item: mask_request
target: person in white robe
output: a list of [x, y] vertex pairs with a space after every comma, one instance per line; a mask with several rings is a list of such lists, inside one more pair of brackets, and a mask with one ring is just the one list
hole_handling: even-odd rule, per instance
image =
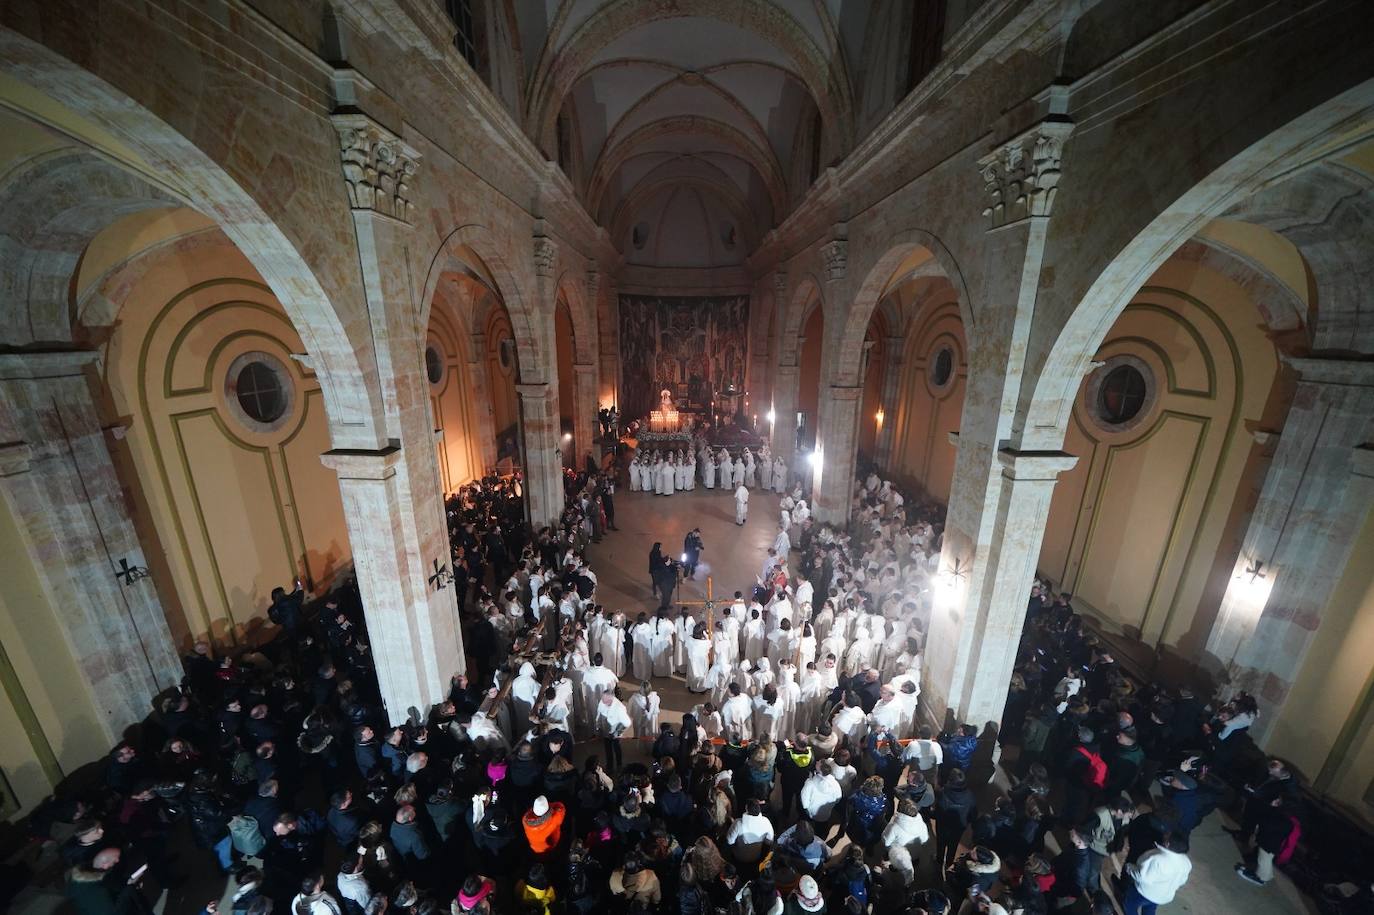
[[700, 466], [702, 478], [705, 488], [709, 490], [714, 489], [716, 476], [714, 460], [708, 448], [703, 448], [700, 454]]
[[713, 702], [699, 704], [693, 707], [692, 713], [698, 722], [699, 727], [707, 739], [714, 739], [721, 736], [723, 729], [721, 714], [717, 705]]
[[722, 657], [716, 656], [707, 672], [706, 681], [711, 692], [711, 701], [718, 709], [729, 697], [729, 684], [735, 680], [734, 673], [735, 665], [724, 661]]
[[768, 636], [768, 654], [777, 665], [785, 661], [790, 662], [794, 660], [797, 650], [797, 631], [792, 628], [790, 619], [783, 619], [778, 628]]
[[771, 490], [772, 486], [772, 461], [767, 457], [766, 452], [761, 457], [758, 465], [759, 479], [759, 487], [765, 491]]
[[766, 640], [764, 623], [758, 610], [750, 610], [750, 618], [743, 628], [742, 633], [743, 644], [742, 649], [742, 657], [752, 664], [756, 663], [766, 652]]
[[594, 654], [590, 666], [583, 671], [583, 724], [589, 729], [595, 724], [596, 710], [600, 704], [601, 693], [613, 690], [620, 681], [603, 662], [602, 654]]
[[731, 682], [737, 683], [745, 694], [751, 696], [755, 694], [753, 671], [754, 666], [747, 660], [742, 659], [737, 663]]
[[786, 465], [780, 456], [774, 458], [772, 472], [772, 477], [774, 492], [781, 495], [786, 491], [786, 477], [787, 476]]
[[838, 684], [839, 673], [838, 660], [833, 654], [822, 658], [818, 667], [824, 687], [828, 692], [833, 691]]
[[880, 697], [868, 717], [868, 728], [870, 733], [890, 733], [899, 738], [903, 736], [903, 717], [904, 705], [890, 685], [884, 685], [880, 691]]
[[628, 471], [630, 491], [638, 491], [640, 488], [640, 476], [639, 472], [640, 466], [639, 456], [637, 454], [635, 459], [630, 462], [627, 469]]
[[675, 467], [675, 486], [678, 491], [686, 491], [688, 488], [688, 476], [689, 472], [685, 455], [678, 455]]
[[796, 679], [796, 667], [791, 661], [783, 661], [778, 664], [777, 680], [775, 684], [783, 710], [779, 725], [779, 734], [785, 735], [797, 732], [797, 719], [801, 698], [801, 691]]
[[737, 525], [745, 525], [747, 518], [747, 512], [749, 500], [749, 491], [741, 481], [736, 487], [734, 496], [735, 500], [735, 519]]
[[513, 734], [522, 734], [529, 728], [531, 715], [534, 706], [540, 698], [540, 681], [535, 677], [536, 671], [532, 664], [525, 662], [520, 667], [517, 676], [512, 683], [509, 695]]
[[848, 694], [844, 704], [837, 710], [832, 718], [832, 729], [846, 742], [852, 753], [858, 753], [867, 734], [867, 726], [866, 717], [861, 706], [857, 704], [850, 706], [848, 702], [852, 695]]
[[648, 681], [643, 681], [640, 690], [629, 699], [628, 708], [636, 736], [641, 737], [656, 738], [658, 734], [661, 698]]
[[829, 693], [814, 663], [804, 666], [799, 685], [800, 689], [799, 703], [795, 712], [794, 726], [796, 730], [807, 733], [813, 732], [818, 726], [823, 705]]
[[745, 465], [742, 458], [736, 458], [733, 465], [733, 472], [732, 481], [735, 486], [745, 486]]
[[751, 449], [745, 448], [742, 456], [745, 474], [744, 480], [745, 484], [751, 488], [755, 486], [755, 459]]
[[784, 711], [775, 687], [770, 683], [754, 701], [753, 734], [755, 740], [773, 742], [778, 740], [781, 733], [780, 726]]
[[680, 610], [680, 614], [674, 621], [675, 637], [673, 655], [673, 671], [676, 673], [684, 670], [686, 666], [686, 659], [687, 643], [696, 627], [696, 621], [685, 606]]
[[662, 476], [663, 494], [670, 496], [675, 492], [674, 478], [675, 476], [675, 463], [672, 461], [665, 461], [663, 467]]
[[624, 642], [626, 619], [624, 614], [619, 612], [612, 614], [608, 612], [593, 652], [603, 655], [605, 665], [617, 679], [624, 675], [626, 667], [624, 652]]
[[730, 696], [722, 706], [721, 711], [723, 730], [727, 738], [737, 735], [743, 739], [750, 739], [753, 735], [753, 699], [737, 684], [732, 684], [729, 689]]
[[801, 574], [796, 574], [795, 579], [793, 601], [798, 607], [814, 603], [814, 587], [810, 581]]
[[649, 648], [651, 663], [651, 675], [657, 677], [669, 677], [673, 669], [673, 657], [675, 637], [675, 623], [667, 617], [665, 612], [650, 621], [651, 629]]
[[907, 641], [907, 624], [903, 621], [895, 621], [891, 632], [882, 642], [879, 649], [876, 665], [885, 681], [890, 679], [897, 674], [897, 663], [905, 649]]
[[703, 693], [708, 689], [707, 680], [711, 642], [706, 636], [704, 625], [698, 624], [693, 627], [692, 635], [686, 639], [685, 656], [687, 689], [693, 693]]
[[[816, 660], [817, 642], [813, 625], [809, 622], [802, 622], [801, 635], [798, 641], [797, 662], [801, 669], [805, 669], [807, 665]], [[804, 615], [809, 609], [809, 605], [803, 605], [802, 610]]]
[[728, 626], [726, 620], [717, 620], [715, 626], [715, 631], [711, 639], [711, 650], [716, 662], [723, 662], [727, 668], [732, 667], [738, 661], [739, 646], [738, 637], [734, 632], [733, 628]]
[[[480, 750], [498, 747], [509, 750], [510, 743], [500, 723], [479, 710], [472, 714], [470, 722], [464, 729], [476, 747]], [[495, 690], [491, 690], [488, 695], [494, 695]]]
[[758, 661], [753, 674], [753, 691], [760, 694], [764, 688], [773, 684], [775, 676], [770, 659], [762, 656]]
[[685, 488], [689, 491], [694, 491], [696, 480], [697, 459], [694, 453], [685, 458]]
[[843, 670], [846, 676], [853, 676], [868, 669], [872, 665], [876, 649], [869, 635], [868, 627], [862, 627], [856, 633], [844, 654]]
[[728, 452], [723, 447], [717, 454], [716, 459], [718, 478], [718, 483], [721, 489], [729, 490], [733, 488], [732, 475], [733, 466], [730, 462]]
[[652, 677], [653, 664], [653, 627], [647, 614], [640, 613], [635, 624], [630, 630], [632, 653], [630, 669], [632, 678], [642, 681]]
[[819, 642], [824, 641], [832, 628], [834, 620], [834, 608], [831, 601], [826, 599], [819, 610], [810, 618], [815, 631], [815, 635]]
[[811, 513], [805, 501], [798, 499], [792, 511], [792, 520], [794, 524], [800, 525], [810, 519]]
[[818, 657], [823, 662], [829, 657], [833, 656], [837, 662], [843, 661], [849, 643], [838, 627], [832, 627], [830, 634], [819, 644]]
[[791, 549], [791, 542], [788, 529], [779, 522], [777, 535], [775, 537], [773, 547], [778, 557], [786, 558], [789, 554]]

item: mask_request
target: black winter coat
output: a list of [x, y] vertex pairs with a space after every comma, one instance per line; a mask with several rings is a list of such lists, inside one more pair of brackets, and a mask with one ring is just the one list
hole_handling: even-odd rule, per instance
[[206, 789], [194, 789], [188, 793], [186, 802], [194, 839], [199, 847], [208, 848], [212, 846], [228, 833], [228, 821], [231, 816], [228, 799], [212, 790]]

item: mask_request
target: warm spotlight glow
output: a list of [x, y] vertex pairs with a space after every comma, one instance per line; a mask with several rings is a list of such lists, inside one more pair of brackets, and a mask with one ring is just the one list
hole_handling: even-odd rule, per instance
[[809, 454], [807, 459], [813, 469], [819, 470], [821, 468], [822, 460], [819, 450]]
[[774, 410], [770, 408], [766, 415], [766, 418], [770, 425], [774, 424], [776, 420], [776, 415]]
[[875, 422], [880, 429], [884, 421], [885, 415], [883, 408], [879, 407], [875, 414]]
[[563, 433], [562, 439], [565, 443], [571, 441], [573, 437], [571, 433]]

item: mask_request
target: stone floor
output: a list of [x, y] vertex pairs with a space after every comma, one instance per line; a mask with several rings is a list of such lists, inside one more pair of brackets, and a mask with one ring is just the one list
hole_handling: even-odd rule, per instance
[[[708, 575], [717, 601], [752, 586], [766, 550], [775, 536], [778, 496], [753, 492], [748, 523], [742, 528], [735, 525], [733, 500], [728, 492], [700, 489], [667, 497], [621, 490], [616, 500], [618, 530], [590, 548], [588, 557], [599, 578], [598, 596], [604, 605], [632, 613], [656, 607], [647, 578], [647, 556], [654, 541], [661, 541], [669, 555], [680, 553], [683, 536], [694, 526], [700, 526], [706, 548], [696, 580], [683, 582], [679, 597], [685, 601], [704, 601]], [[1276, 915], [1318, 912], [1315, 906], [1283, 874], [1263, 889], [1241, 881], [1232, 869], [1239, 856], [1235, 842], [1222, 828], [1236, 824], [1217, 815], [1208, 819], [1192, 836], [1193, 876], [1165, 913]], [[189, 848], [182, 858], [188, 877], [185, 886], [157, 898], [157, 915], [194, 915], [209, 897], [221, 896], [220, 912], [227, 912], [234, 885], [218, 874], [208, 855]], [[40, 870], [40, 879], [15, 899], [9, 910], [17, 915], [43, 915], [72, 909], [64, 903], [54, 852], [30, 848], [25, 857]], [[689, 695], [680, 676], [654, 682], [663, 703], [662, 721], [675, 722], [700, 698]], [[931, 853], [926, 853], [917, 872], [921, 886], [936, 882]], [[647, 741], [625, 747], [626, 761], [648, 761]], [[979, 806], [990, 806], [994, 789], [989, 786]], [[627, 679], [621, 683], [626, 694], [639, 687]], [[585, 752], [600, 750], [592, 742]]]

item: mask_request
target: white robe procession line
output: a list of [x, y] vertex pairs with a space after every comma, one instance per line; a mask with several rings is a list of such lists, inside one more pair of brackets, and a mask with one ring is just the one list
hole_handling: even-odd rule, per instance
[[688, 638], [686, 646], [686, 677], [688, 689], [693, 692], [704, 692], [707, 688], [708, 661], [711, 642], [705, 638]]

